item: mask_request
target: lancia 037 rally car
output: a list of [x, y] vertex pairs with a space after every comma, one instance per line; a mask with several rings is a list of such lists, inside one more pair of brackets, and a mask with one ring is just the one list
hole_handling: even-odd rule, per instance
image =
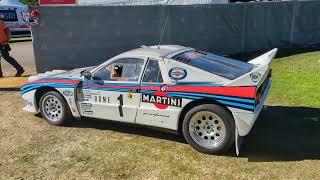
[[36, 113], [40, 112], [43, 118], [49, 123], [55, 125], [60, 125], [73, 118], [88, 117], [131, 123], [163, 128], [181, 132], [188, 143], [198, 151], [211, 154], [218, 154], [230, 150], [231, 146], [235, 145], [238, 154], [238, 138], [248, 134], [257, 118], [262, 108], [269, 91], [271, 84], [270, 74], [271, 74], [270, 64], [276, 53], [276, 48], [246, 63], [192, 48], [175, 45], [162, 45], [160, 46], [146, 46], [120, 54], [95, 67], [82, 68], [69, 71], [55, 70], [29, 77], [28, 82], [21, 87], [22, 98], [26, 100], [26, 106], [24, 110]]

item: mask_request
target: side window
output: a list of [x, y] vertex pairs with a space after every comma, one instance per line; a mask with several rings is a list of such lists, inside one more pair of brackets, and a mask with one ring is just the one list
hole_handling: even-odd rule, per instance
[[142, 82], [157, 83], [162, 83], [163, 81], [161, 71], [159, 66], [158, 61], [154, 60], [149, 60], [147, 66], [145, 70], [144, 76]]
[[94, 79], [98, 80], [115, 81], [138, 81], [144, 64], [144, 60], [143, 59], [133, 58], [123, 58], [125, 59], [120, 59], [115, 61], [108, 65], [102, 68], [94, 74]]

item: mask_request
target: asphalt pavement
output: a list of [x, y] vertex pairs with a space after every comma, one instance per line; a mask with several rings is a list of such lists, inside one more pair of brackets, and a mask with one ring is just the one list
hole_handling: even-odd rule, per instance
[[[35, 64], [34, 55], [32, 43], [31, 41], [26, 41], [28, 42], [20, 42], [10, 43], [11, 48], [10, 55], [18, 61], [22, 66], [27, 67], [35, 67]], [[2, 58], [1, 59], [2, 70], [8, 69], [12, 69], [13, 67]]]
[[15, 42], [10, 44], [12, 51], [10, 51], [10, 55], [18, 61], [24, 68], [26, 72], [23, 75], [23, 77], [14, 77], [16, 70], [8, 63], [2, 58], [1, 59], [2, 70], [4, 74], [5, 78], [0, 78], [0, 91], [17, 91], [19, 90], [22, 83], [27, 81], [27, 77], [31, 75], [36, 73], [35, 70], [34, 52], [33, 51], [32, 41], [27, 41], [23, 42], [17, 41]]

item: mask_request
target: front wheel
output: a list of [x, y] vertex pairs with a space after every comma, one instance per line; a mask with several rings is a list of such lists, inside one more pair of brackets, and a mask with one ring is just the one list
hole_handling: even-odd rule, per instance
[[234, 120], [230, 113], [223, 108], [217, 105], [211, 104], [205, 104], [194, 107], [186, 114], [182, 126], [183, 135], [188, 143], [195, 149], [201, 152], [209, 154], [219, 154], [227, 152], [234, 143], [235, 141], [235, 127]]
[[68, 120], [72, 119], [72, 116], [68, 105], [66, 101], [63, 97], [62, 95], [55, 91], [51, 91], [46, 93], [41, 97], [40, 102], [40, 111], [42, 116], [49, 124], [56, 125], [61, 125], [68, 121]]

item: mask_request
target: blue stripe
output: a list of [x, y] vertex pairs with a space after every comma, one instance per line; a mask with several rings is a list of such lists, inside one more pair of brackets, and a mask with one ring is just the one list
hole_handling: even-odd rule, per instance
[[163, 85], [162, 83], [142, 83], [141, 86], [154, 86], [159, 87]]
[[[254, 108], [254, 106], [253, 105], [249, 105], [233, 102], [228, 101], [224, 100], [220, 100], [216, 99], [216, 101], [217, 101], [228, 106], [229, 105], [231, 106], [243, 108], [253, 110]], [[172, 96], [179, 97], [181, 97], [191, 99], [205, 99], [202, 97], [196, 96], [192, 96], [191, 93], [188, 97], [188, 95], [182, 95], [178, 93], [174, 94], [172, 94]]]
[[201, 97], [192, 96], [184, 95], [180, 95], [176, 96], [169, 96], [172, 97], [177, 97], [189, 99], [194, 99], [192, 100], [197, 99], [204, 99]]
[[141, 93], [146, 93], [153, 94], [157, 91], [149, 90], [140, 90]]
[[53, 87], [60, 86], [75, 87], [75, 85], [67, 84], [40, 84], [38, 85], [30, 86], [26, 87], [22, 87], [21, 89], [26, 90], [27, 89], [36, 88], [44, 86], [48, 86]]
[[73, 86], [77, 86], [73, 84], [61, 83], [55, 83], [49, 82], [47, 83], [41, 83], [29, 84], [21, 87], [21, 89], [23, 89], [33, 87], [48, 86], [64, 85]]
[[[37, 88], [44, 86], [42, 85], [37, 85], [39, 86], [34, 86], [27, 88], [21, 89], [21, 93], [24, 94], [35, 89], [39, 89]], [[57, 88], [75, 88], [75, 85], [62, 85], [56, 84], [54, 85], [44, 85], [47, 86]]]
[[[243, 104], [239, 103], [233, 102], [222, 100], [215, 100], [218, 101], [220, 103], [228, 106], [228, 105], [230, 106], [242, 108], [247, 109], [254, 110], [254, 106], [250, 105]], [[204, 99], [204, 98], [196, 96], [180, 95], [175, 96], [173, 97], [179, 97], [189, 99]]]
[[[215, 99], [219, 102], [226, 105], [243, 108], [247, 109], [254, 110], [254, 106], [255, 101], [251, 99], [232, 97], [217, 95], [203, 94], [199, 93], [179, 92], [167, 92], [168, 95], [171, 96], [189, 99], [196, 99], [213, 98]], [[26, 93], [30, 91], [38, 88], [42, 86], [48, 86], [56, 88], [74, 88], [78, 85], [71, 84], [59, 83], [47, 82], [49, 83], [43, 83], [29, 84], [22, 87], [21, 90], [22, 94]], [[113, 88], [99, 87], [87, 86], [83, 86], [84, 89], [91, 89], [107, 91], [126, 92], [130, 91], [130, 89], [126, 88]], [[127, 83], [125, 84], [117, 83], [107, 83], [109, 84], [123, 86], [139, 86], [139, 84], [131, 84]], [[153, 90], [141, 90], [141, 93], [148, 93], [153, 94], [156, 92]], [[240, 102], [248, 103], [252, 103], [253, 105], [243, 104]], [[155, 84], [150, 84], [150, 86], [155, 86]], [[233, 101], [237, 101], [240, 103], [234, 102], [230, 102]], [[96, 83], [91, 83], [94, 84]]]
[[206, 97], [218, 99], [222, 99], [236, 101], [248, 103], [250, 103], [254, 104], [255, 102], [255, 101], [251, 99], [247, 99], [241, 98], [232, 97], [217, 95], [204, 94], [198, 93], [192, 93], [176, 92], [168, 92], [168, 94], [173, 94], [173, 95], [175, 94], [179, 96], [180, 95], [191, 95], [195, 96]]

